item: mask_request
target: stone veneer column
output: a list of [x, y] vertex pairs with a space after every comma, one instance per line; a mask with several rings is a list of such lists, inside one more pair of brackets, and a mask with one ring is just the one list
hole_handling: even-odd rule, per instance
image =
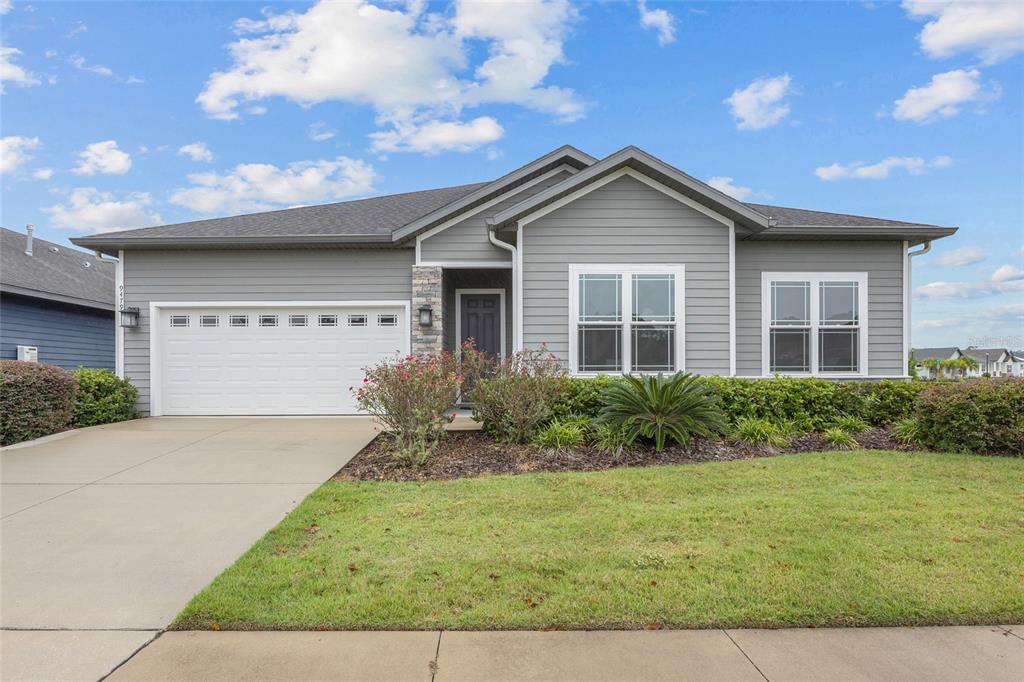
[[[439, 353], [443, 347], [443, 301], [442, 292], [443, 268], [438, 266], [412, 266], [412, 305], [411, 312], [412, 338], [412, 353]], [[419, 308], [424, 305], [431, 305], [433, 325], [425, 328], [419, 324]]]

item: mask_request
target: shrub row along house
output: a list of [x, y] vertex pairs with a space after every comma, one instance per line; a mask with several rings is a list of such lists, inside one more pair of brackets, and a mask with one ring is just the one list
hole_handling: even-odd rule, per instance
[[973, 346], [962, 349], [954, 347], [916, 348], [912, 352], [918, 378], [929, 379], [977, 378], [986, 376], [1001, 377], [1024, 377], [1024, 351], [1015, 351], [1005, 348], [980, 348]]
[[72, 370], [80, 366], [113, 370], [115, 366], [115, 293], [114, 289], [115, 267], [113, 263], [83, 252], [24, 234], [0, 227], [0, 360], [28, 359]]
[[353, 201], [74, 238], [75, 243], [119, 258], [117, 277], [122, 315], [117, 342], [117, 369], [140, 388], [139, 409], [150, 414], [306, 414], [355, 412], [352, 388], [361, 382], [363, 368], [391, 354], [455, 349], [467, 337], [493, 356], [544, 345], [574, 374], [680, 371], [742, 377], [766, 377], [777, 373], [847, 379], [906, 378], [909, 354], [910, 276], [912, 248], [955, 233], [955, 228], [740, 202], [633, 146], [599, 159], [566, 145], [490, 182]]

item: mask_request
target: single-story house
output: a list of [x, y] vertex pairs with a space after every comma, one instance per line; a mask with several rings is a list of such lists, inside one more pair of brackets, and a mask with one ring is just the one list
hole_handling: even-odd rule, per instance
[[633, 146], [599, 159], [565, 145], [493, 181], [352, 201], [101, 234], [72, 240], [78, 245], [119, 258], [117, 281], [126, 312], [118, 329], [118, 369], [138, 386], [142, 411], [152, 414], [287, 414], [351, 413], [357, 410], [349, 388], [361, 382], [363, 367], [394, 354], [452, 349], [467, 337], [494, 355], [545, 346], [574, 374], [681, 371], [747, 377], [787, 374], [845, 379], [906, 378], [909, 350], [911, 248], [954, 233], [957, 228], [740, 202]]
[[947, 360], [956, 360], [964, 356], [958, 347], [932, 347], [930, 348], [914, 348], [912, 352], [918, 377], [925, 379], [950, 378], [955, 374], [947, 368], [933, 367], [926, 361], [933, 360], [940, 362]]
[[33, 237], [30, 228], [27, 234], [0, 227], [0, 331], [0, 358], [18, 360], [20, 346], [23, 359], [31, 358], [35, 348], [35, 361], [72, 369], [80, 366], [115, 369], [115, 265], [92, 254]]
[[978, 377], [986, 375], [995, 377], [1012, 376], [1019, 376], [1015, 371], [1016, 359], [1012, 352], [1005, 348], [979, 348], [971, 346], [960, 351], [965, 355], [975, 360], [977, 366], [968, 371], [967, 376]]

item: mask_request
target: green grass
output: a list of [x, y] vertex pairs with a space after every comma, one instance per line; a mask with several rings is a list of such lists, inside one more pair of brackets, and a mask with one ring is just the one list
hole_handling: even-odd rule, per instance
[[318, 490], [189, 603], [172, 626], [179, 629], [433, 629], [631, 628], [654, 622], [679, 627], [793, 626], [1000, 623], [1024, 622], [1024, 460], [945, 454], [853, 451], [685, 466], [609, 470], [605, 472], [488, 477], [433, 483], [327, 483]]

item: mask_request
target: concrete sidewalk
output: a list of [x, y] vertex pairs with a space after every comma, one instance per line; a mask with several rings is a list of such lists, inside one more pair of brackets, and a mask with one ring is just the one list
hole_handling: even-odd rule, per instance
[[451, 682], [486, 680], [490, 682], [547, 681], [718, 680], [762, 682], [766, 680], [883, 680], [1018, 681], [1024, 678], [1024, 628], [1017, 626], [978, 626], [966, 627], [752, 630], [545, 632], [175, 632], [164, 633], [113, 673], [110, 680], [319, 680]]

